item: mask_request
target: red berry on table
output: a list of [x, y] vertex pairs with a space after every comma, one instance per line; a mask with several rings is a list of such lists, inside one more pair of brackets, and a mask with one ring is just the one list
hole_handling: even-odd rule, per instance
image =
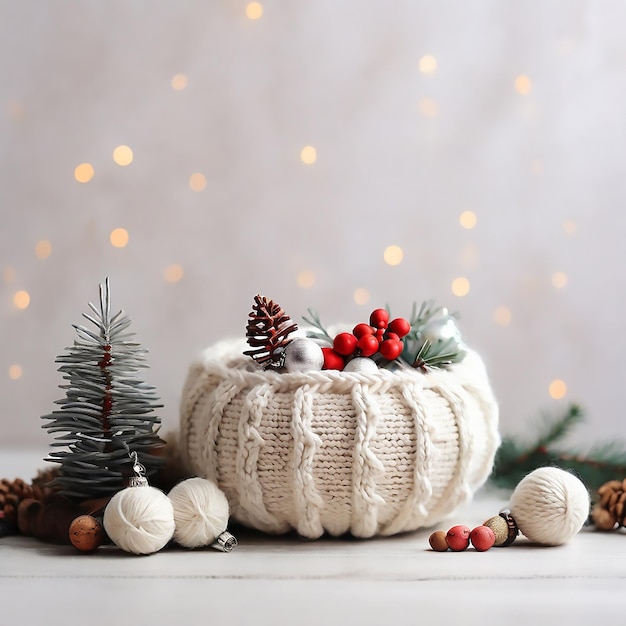
[[389, 323], [388, 328], [391, 331], [397, 334], [401, 338], [405, 336], [410, 332], [411, 328], [409, 321], [404, 318], [395, 318]]
[[475, 528], [471, 531], [470, 536], [471, 542], [475, 549], [481, 552], [489, 549], [495, 544], [495, 534], [491, 528], [483, 525]]
[[369, 321], [371, 325], [377, 328], [387, 328], [388, 323], [389, 319], [389, 313], [384, 309], [376, 309], [371, 313]]
[[371, 356], [377, 352], [379, 347], [379, 342], [374, 335], [364, 335], [359, 339], [357, 343], [357, 347], [360, 351], [361, 356], [366, 357]]
[[368, 324], [363, 323], [359, 323], [354, 327], [353, 332], [357, 339], [359, 339], [365, 335], [369, 335], [373, 334], [375, 329]]
[[347, 332], [343, 332], [338, 334], [335, 338], [333, 342], [333, 347], [336, 353], [347, 356], [352, 354], [356, 348], [357, 344], [357, 338], [351, 333]]
[[345, 364], [344, 359], [341, 355], [336, 352], [333, 348], [327, 347], [322, 347], [322, 351], [324, 359], [323, 365], [322, 369], [328, 370], [329, 369], [343, 370]]
[[379, 351], [382, 356], [386, 359], [391, 361], [397, 358], [401, 354], [403, 349], [403, 345], [400, 341], [392, 339], [386, 339], [379, 345]]
[[456, 525], [448, 530], [446, 536], [446, 540], [451, 550], [456, 551], [462, 551], [468, 548], [470, 541], [470, 530], [467, 526], [461, 525]]

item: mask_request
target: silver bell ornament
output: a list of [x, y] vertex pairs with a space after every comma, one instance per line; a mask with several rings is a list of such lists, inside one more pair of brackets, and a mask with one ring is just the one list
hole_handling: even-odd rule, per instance
[[312, 339], [305, 337], [292, 340], [286, 347], [284, 353], [284, 367], [289, 372], [304, 372], [321, 370], [324, 362], [324, 356], [321, 347]]
[[422, 343], [428, 341], [433, 344], [440, 340], [445, 341], [452, 339], [460, 347], [462, 344], [461, 334], [457, 326], [453, 317], [449, 315], [448, 311], [445, 307], [438, 316], [431, 319], [419, 330], [419, 337]]

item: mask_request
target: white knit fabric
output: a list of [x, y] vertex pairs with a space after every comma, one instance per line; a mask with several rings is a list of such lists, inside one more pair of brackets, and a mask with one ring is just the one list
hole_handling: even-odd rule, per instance
[[247, 347], [244, 341], [225, 341], [205, 351], [200, 360], [192, 365], [184, 387], [181, 404], [181, 451], [192, 473], [216, 481], [228, 498], [234, 520], [269, 533], [284, 533], [293, 529], [306, 538], [349, 533], [359, 537], [393, 534], [435, 524], [469, 499], [490, 473], [499, 440], [497, 428], [498, 410], [481, 358], [471, 350], [463, 361], [447, 370], [435, 370], [426, 374], [408, 368], [395, 371], [379, 370], [374, 373], [327, 371], [280, 373], [261, 370], [252, 359], [241, 354]]

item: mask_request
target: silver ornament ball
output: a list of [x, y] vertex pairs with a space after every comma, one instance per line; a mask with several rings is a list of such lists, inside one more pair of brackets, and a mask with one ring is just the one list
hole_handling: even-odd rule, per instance
[[303, 337], [292, 340], [285, 348], [284, 366], [288, 372], [304, 372], [321, 370], [324, 362], [323, 352], [320, 346], [313, 340], [309, 338]]
[[424, 341], [428, 340], [429, 342], [434, 343], [440, 340], [445, 341], [452, 339], [458, 344], [462, 342], [461, 334], [453, 318], [446, 313], [439, 317], [435, 318], [429, 321], [420, 331], [420, 338]]
[[372, 359], [364, 357], [357, 357], [350, 360], [345, 366], [343, 371], [348, 372], [368, 374], [374, 373], [378, 371], [378, 366]]

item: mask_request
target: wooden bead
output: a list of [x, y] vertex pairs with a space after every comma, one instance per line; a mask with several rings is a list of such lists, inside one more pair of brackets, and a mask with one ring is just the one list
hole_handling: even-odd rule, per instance
[[495, 535], [492, 529], [487, 526], [483, 525], [475, 528], [471, 531], [470, 538], [472, 544], [476, 550], [480, 552], [488, 550], [495, 544]]
[[447, 551], [449, 548], [446, 538], [446, 531], [438, 530], [433, 532], [429, 538], [429, 543], [431, 547], [434, 551], [443, 552]]
[[457, 525], [451, 528], [450, 528], [446, 535], [446, 540], [451, 550], [456, 551], [462, 551], [468, 548], [470, 540], [470, 530], [467, 526], [461, 525]]
[[91, 552], [97, 549], [105, 540], [105, 533], [101, 524], [97, 519], [90, 515], [81, 515], [72, 521], [69, 530], [69, 537], [72, 545], [82, 552]]
[[489, 528], [493, 531], [495, 537], [494, 546], [502, 546], [507, 540], [509, 531], [507, 522], [502, 516], [498, 515], [488, 519], [483, 525]]

